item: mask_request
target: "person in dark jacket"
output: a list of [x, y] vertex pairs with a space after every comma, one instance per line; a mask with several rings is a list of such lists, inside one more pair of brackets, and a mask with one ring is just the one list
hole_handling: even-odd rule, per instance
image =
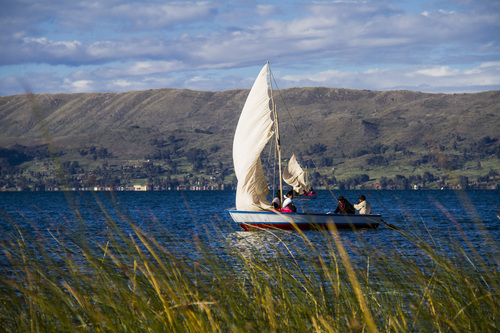
[[349, 214], [355, 214], [355, 210], [352, 204], [346, 199], [345, 199], [342, 195], [338, 197], [338, 205], [334, 213]]

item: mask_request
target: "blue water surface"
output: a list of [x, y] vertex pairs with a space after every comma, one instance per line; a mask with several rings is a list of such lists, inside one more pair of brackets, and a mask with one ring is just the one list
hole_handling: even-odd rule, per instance
[[[293, 249], [302, 246], [302, 241], [296, 232], [282, 232], [277, 235], [269, 232], [243, 232], [231, 219], [227, 211], [234, 207], [235, 191], [152, 191], [148, 192], [0, 192], [0, 229], [4, 239], [41, 233], [49, 239], [69, 237], [73, 235], [83, 236], [105, 244], [109, 235], [110, 222], [125, 234], [132, 234], [134, 225], [165, 244], [173, 241], [188, 244], [198, 241], [215, 250], [227, 241], [234, 242], [240, 247], [250, 244], [265, 251], [273, 246], [286, 245]], [[485, 254], [491, 258], [498, 257], [498, 240], [500, 236], [500, 191], [466, 191], [409, 190], [403, 191], [334, 191], [335, 196], [342, 195], [354, 204], [361, 193], [365, 194], [372, 205], [372, 212], [383, 215], [384, 220], [408, 234], [430, 241], [437, 247], [446, 248], [452, 242]], [[360, 232], [341, 231], [340, 234], [348, 249], [355, 253], [355, 248], [369, 244], [379, 248], [400, 251], [411, 257], [416, 252], [414, 243], [408, 241], [407, 236], [382, 224], [378, 230], [364, 230]], [[336, 202], [329, 191], [319, 191], [318, 199], [295, 201], [300, 211], [326, 212], [335, 210]], [[307, 237], [320, 248], [329, 242], [320, 231], [308, 231]]]

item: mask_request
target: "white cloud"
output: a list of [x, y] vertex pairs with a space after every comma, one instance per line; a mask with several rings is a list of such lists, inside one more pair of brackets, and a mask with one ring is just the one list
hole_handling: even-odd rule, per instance
[[500, 85], [500, 62], [490, 62], [481, 64], [473, 68], [463, 70], [450, 68], [449, 66], [441, 66], [422, 69], [407, 73], [406, 76], [422, 84], [428, 84], [435, 87], [452, 87], [456, 86], [465, 87], [486, 87]]
[[25, 75], [27, 80], [34, 77], [50, 77], [48, 85], [40, 84], [37, 91], [51, 91], [102, 90], [145, 89], [165, 86], [214, 90], [247, 87], [248, 69], [272, 59], [282, 73], [294, 73], [283, 78], [288, 84], [305, 85], [343, 86], [348, 88], [387, 89], [402, 87], [452, 90], [455, 82], [458, 89], [496, 86], [498, 74], [500, 15], [500, 2], [487, 0], [471, 2], [428, 2], [413, 12], [397, 7], [403, 3], [395, 0], [381, 1], [336, 1], [290, 2], [272, 0], [265, 3], [230, 1], [182, 1], [154, 0], [146, 2], [107, 0], [96, 2], [56, 2], [45, 0], [19, 3], [13, 0], [7, 0], [0, 15], [0, 48], [0, 96], [15, 91], [7, 84], [17, 68], [28, 67], [39, 70]]
[[256, 10], [257, 14], [263, 16], [268, 16], [277, 13], [278, 11], [277, 7], [273, 5], [269, 4], [259, 4], [258, 6], [257, 4]]
[[73, 93], [80, 92], [92, 92], [96, 90], [93, 86], [93, 81], [87, 80], [82, 80], [72, 81], [69, 79], [65, 79], [64, 82], [66, 89]]
[[215, 6], [210, 2], [201, 2], [185, 1], [183, 2], [157, 3], [140, 2], [134, 3], [121, 4], [115, 7], [110, 10], [111, 16], [125, 19], [133, 25], [139, 28], [145, 28], [150, 29], [163, 28], [180, 22], [198, 20], [203, 18], [209, 16]]
[[29, 48], [50, 54], [56, 57], [63, 57], [68, 56], [73, 54], [82, 48], [82, 43], [78, 41], [53, 41], [43, 37], [41, 38], [23, 38], [25, 45]]
[[182, 70], [184, 67], [181, 62], [175, 61], [144, 61], [140, 62], [136, 62], [129, 65], [116, 67], [100, 68], [99, 70], [95, 71], [97, 75], [103, 78], [112, 78], [118, 76], [147, 76], [153, 74], [165, 73]]
[[471, 69], [466, 70], [462, 70], [445, 66], [441, 66], [417, 69], [411, 67], [394, 69], [388, 68], [383, 69], [377, 68], [369, 69], [362, 71], [350, 71], [330, 70], [322, 72], [304, 74], [302, 75], [287, 75], [281, 78], [285, 82], [280, 85], [289, 87], [296, 86], [323, 86], [345, 88], [380, 90], [406, 89], [421, 90], [427, 92], [446, 92], [453, 91], [453, 87], [459, 87], [459, 91], [480, 91], [482, 86], [485, 90], [489, 90], [493, 86], [500, 86], [500, 63], [492, 63], [488, 64], [482, 64]]
[[491, 68], [496, 69], [500, 68], [500, 61], [496, 61], [496, 62], [493, 61], [491, 62], [482, 63], [479, 67], [480, 68], [487, 68], [485, 69]]
[[414, 77], [419, 75], [433, 78], [438, 77], [444, 77], [455, 76], [461, 72], [457, 69], [453, 69], [448, 66], [434, 66], [434, 67], [418, 70], [413, 73], [410, 73], [406, 75], [409, 77]]
[[119, 80], [113, 80], [111, 81], [113, 86], [122, 88], [126, 88], [127, 89], [133, 86], [133, 82], [126, 80], [121, 79]]

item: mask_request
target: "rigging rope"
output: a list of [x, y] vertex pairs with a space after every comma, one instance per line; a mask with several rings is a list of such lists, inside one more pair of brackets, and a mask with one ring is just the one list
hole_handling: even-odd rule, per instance
[[311, 154], [305, 143], [291, 114], [285, 102], [285, 100], [279, 88], [275, 78], [269, 66], [270, 79], [273, 81], [277, 91], [281, 99], [291, 121], [293, 126], [301, 143], [304, 147], [307, 153], [308, 157], [312, 163], [315, 169], [319, 174], [320, 178], [324, 185], [328, 190], [334, 199], [338, 202], [337, 198], [332, 191], [325, 178], [319, 173], [319, 169], [311, 156]]

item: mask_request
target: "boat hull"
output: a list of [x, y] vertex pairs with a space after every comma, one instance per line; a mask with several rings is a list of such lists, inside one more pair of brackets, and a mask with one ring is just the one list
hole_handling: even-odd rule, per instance
[[382, 221], [382, 216], [378, 215], [332, 214], [304, 213], [281, 213], [265, 211], [260, 212], [248, 211], [242, 211], [230, 210], [229, 212], [233, 220], [244, 230], [249, 230], [259, 228], [271, 228], [293, 230], [323, 230], [332, 228], [341, 229], [377, 229]]

